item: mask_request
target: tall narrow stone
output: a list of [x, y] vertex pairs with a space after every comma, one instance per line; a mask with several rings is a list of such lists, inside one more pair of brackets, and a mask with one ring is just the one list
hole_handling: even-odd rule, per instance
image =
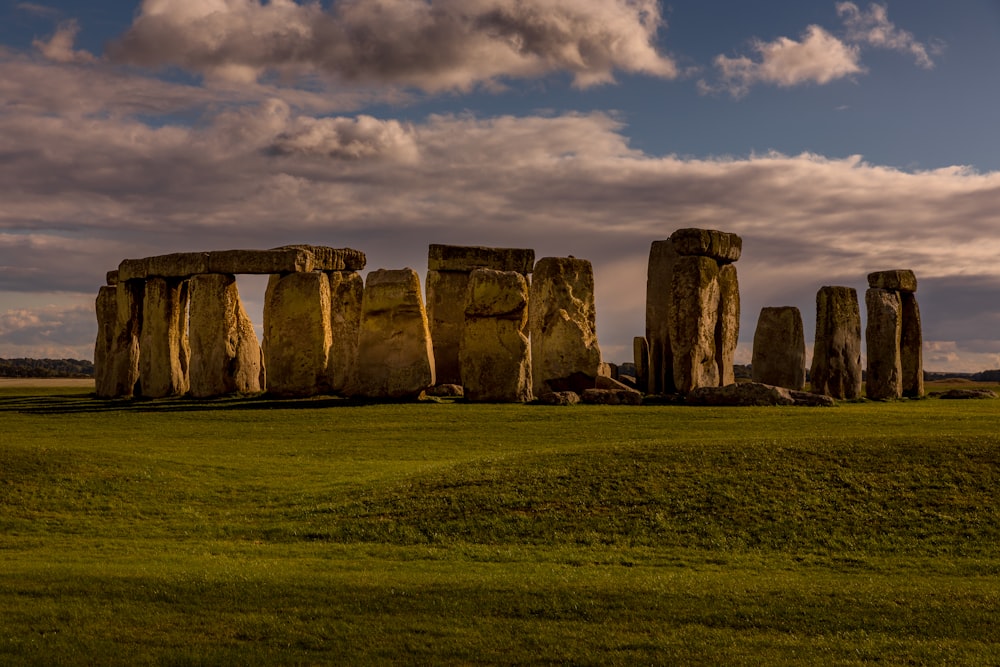
[[187, 330], [187, 282], [183, 279], [152, 277], [145, 284], [140, 342], [139, 371], [142, 396], [150, 398], [159, 398], [184, 395], [189, 389], [188, 365], [189, 353]]
[[189, 282], [190, 290], [190, 394], [194, 397], [209, 397], [237, 393], [255, 393], [260, 391], [261, 351], [253, 326], [241, 302], [235, 276], [223, 274], [203, 274], [192, 277]]
[[321, 272], [303, 272], [271, 276], [266, 290], [264, 314], [264, 341], [263, 345], [268, 393], [280, 396], [312, 396], [330, 391], [327, 370], [331, 344], [331, 315], [330, 282], [326, 274]]
[[417, 397], [425, 388], [435, 383], [434, 359], [428, 322], [420, 290], [419, 277], [413, 269], [408, 268], [400, 270], [379, 270], [368, 273], [363, 296], [356, 369], [351, 394], [362, 397], [396, 399]]
[[672, 314], [670, 335], [673, 358], [674, 384], [678, 391], [686, 394], [696, 387], [721, 385], [716, 346], [716, 331], [720, 309], [719, 265], [714, 259], [701, 256], [682, 256], [676, 261], [672, 281]]
[[116, 302], [115, 309], [116, 319], [115, 330], [110, 362], [112, 368], [110, 377], [107, 381], [108, 397], [130, 398], [140, 391], [139, 380], [140, 338], [145, 288], [144, 281], [120, 281], [116, 286]]
[[676, 389], [674, 384], [673, 357], [670, 340], [670, 324], [672, 317], [672, 279], [675, 266], [679, 257], [670, 239], [652, 242], [648, 261], [646, 295], [646, 314], [645, 337], [649, 348], [648, 377], [646, 384], [638, 384], [652, 394], [673, 393]]
[[117, 286], [101, 286], [95, 305], [98, 328], [94, 354], [95, 393], [99, 398], [112, 398], [118, 395], [114, 374], [115, 343], [117, 328]]
[[534, 394], [571, 389], [579, 392], [586, 388], [595, 388], [601, 359], [601, 355], [596, 332], [596, 312], [594, 300], [594, 278], [591, 262], [583, 259], [547, 257], [536, 262], [530, 290], [529, 323]]
[[348, 391], [356, 362], [364, 285], [363, 278], [355, 271], [329, 272], [331, 309], [331, 343], [328, 362], [328, 373], [331, 392], [342, 394]]
[[902, 330], [902, 303], [898, 292], [886, 289], [872, 288], [866, 291], [867, 321], [866, 333], [867, 359], [866, 396], [872, 399], [895, 399], [902, 397], [902, 369], [900, 353], [900, 345]]
[[836, 399], [855, 399], [861, 396], [862, 383], [861, 350], [861, 325], [857, 293], [854, 288], [835, 286], [824, 286], [817, 292], [817, 318], [813, 359], [810, 374], [811, 392], [830, 396]]
[[489, 269], [477, 269], [471, 273], [465, 304], [465, 323], [460, 350], [461, 379], [466, 399], [472, 401], [501, 402], [527, 402], [532, 400], [531, 366], [529, 341], [523, 332], [528, 319], [528, 283], [521, 274], [513, 271], [502, 272]]
[[650, 380], [650, 350], [646, 338], [641, 336], [633, 338], [633, 355], [636, 377], [636, 385], [642, 392], [649, 392]]
[[902, 378], [902, 391], [904, 396], [914, 398], [922, 397], [925, 392], [922, 353], [922, 332], [919, 308], [915, 294], [911, 292], [901, 292], [903, 327], [900, 346]]
[[719, 372], [719, 385], [724, 386], [735, 383], [734, 359], [738, 342], [740, 318], [740, 298], [737, 272], [735, 264], [721, 264], [719, 271], [719, 311], [716, 329], [716, 355]]
[[753, 340], [752, 377], [754, 382], [800, 391], [805, 386], [805, 346], [803, 322], [799, 309], [795, 307], [766, 307], [761, 310]]

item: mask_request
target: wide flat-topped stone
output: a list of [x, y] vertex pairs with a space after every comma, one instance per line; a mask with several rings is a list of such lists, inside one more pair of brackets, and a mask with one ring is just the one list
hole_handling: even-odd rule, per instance
[[485, 268], [501, 271], [513, 271], [525, 275], [532, 273], [535, 260], [534, 249], [500, 248], [430, 244], [428, 255], [428, 269], [432, 271], [447, 271], [470, 272], [478, 268]]
[[875, 272], [868, 274], [868, 282], [870, 288], [881, 289], [913, 293], [917, 291], [917, 280], [913, 271], [905, 269], [898, 269]]
[[723, 263], [735, 262], [740, 258], [742, 249], [742, 239], [736, 234], [712, 230], [693, 228], [687, 228], [674, 231], [670, 238], [677, 254], [684, 256], [700, 256], [709, 257]]
[[308, 272], [315, 270], [324, 271], [360, 270], [365, 266], [366, 258], [363, 252], [347, 248], [334, 248], [302, 245], [298, 246], [287, 246], [270, 250], [231, 250], [185, 253], [176, 253], [139, 259], [127, 259], [121, 262], [118, 271], [118, 280], [146, 279], [150, 277], [183, 278], [204, 274], [282, 274]]

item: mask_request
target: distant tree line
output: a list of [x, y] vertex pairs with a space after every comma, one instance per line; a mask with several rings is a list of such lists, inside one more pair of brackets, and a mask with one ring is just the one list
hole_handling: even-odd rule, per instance
[[17, 359], [0, 359], [0, 377], [29, 378], [82, 378], [93, 377], [94, 373], [93, 363], [87, 360], [67, 359], [41, 359], [19, 358]]

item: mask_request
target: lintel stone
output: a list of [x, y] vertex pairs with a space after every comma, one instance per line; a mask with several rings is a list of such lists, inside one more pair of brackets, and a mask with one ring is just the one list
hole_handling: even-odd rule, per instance
[[430, 244], [428, 255], [428, 269], [434, 271], [470, 272], [478, 268], [485, 268], [501, 271], [514, 271], [523, 275], [531, 274], [535, 262], [533, 249], [497, 248], [474, 246], [462, 246]]
[[723, 263], [735, 262], [740, 258], [742, 249], [742, 238], [736, 234], [718, 231], [694, 228], [687, 228], [674, 231], [670, 238], [678, 255], [686, 256], [700, 256], [709, 257]]
[[127, 259], [121, 262], [118, 272], [118, 280], [146, 279], [150, 277], [185, 278], [202, 274], [284, 274], [317, 271], [351, 271], [363, 269], [367, 260], [364, 253], [354, 249], [304, 246], [287, 246], [270, 250], [231, 250], [160, 255], [141, 259]]
[[913, 271], [906, 269], [898, 269], [875, 272], [868, 274], [868, 282], [870, 288], [881, 289], [913, 293], [917, 291], [917, 280]]

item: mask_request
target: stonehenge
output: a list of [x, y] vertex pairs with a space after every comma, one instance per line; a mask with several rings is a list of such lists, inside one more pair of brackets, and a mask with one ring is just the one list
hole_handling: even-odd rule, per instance
[[922, 339], [920, 316], [916, 296], [917, 280], [912, 270], [890, 270], [868, 274], [869, 288], [866, 292], [867, 322], [866, 332], [867, 360], [866, 397], [878, 400], [923, 396]]
[[690, 393], [694, 388], [722, 386], [734, 383], [733, 362], [738, 339], [740, 303], [737, 273], [734, 264], [742, 253], [742, 240], [735, 234], [705, 229], [679, 229], [666, 240], [652, 242], [647, 273], [646, 334], [648, 349], [648, 393]]
[[[923, 396], [922, 335], [914, 272], [901, 269], [869, 273], [866, 295], [867, 383], [862, 383], [861, 317], [855, 288], [826, 286], [817, 291], [815, 339], [810, 374], [810, 394], [805, 394], [805, 344], [801, 312], [792, 306], [762, 308], [753, 339], [752, 386], [737, 387], [733, 368], [741, 317], [739, 284], [735, 263], [742, 253], [742, 240], [735, 234], [691, 227], [651, 243], [647, 269], [644, 335], [633, 338], [633, 366], [618, 379], [618, 366], [603, 361], [596, 328], [594, 271], [590, 261], [569, 256], [535, 258], [531, 249], [429, 245], [425, 290], [414, 269], [372, 271], [363, 277], [367, 256], [356, 249], [293, 244], [269, 250], [234, 250], [178, 253], [122, 261], [107, 277], [96, 298], [97, 334], [94, 347], [95, 396], [105, 399], [190, 397], [197, 398], [260, 393], [292, 398], [331, 395], [376, 400], [410, 400], [426, 396], [458, 398], [473, 402], [639, 404], [643, 394], [660, 394], [648, 401], [735, 404], [755, 400], [817, 405], [860, 398], [885, 399]], [[236, 280], [239, 274], [268, 275], [260, 340], [242, 302]]]

